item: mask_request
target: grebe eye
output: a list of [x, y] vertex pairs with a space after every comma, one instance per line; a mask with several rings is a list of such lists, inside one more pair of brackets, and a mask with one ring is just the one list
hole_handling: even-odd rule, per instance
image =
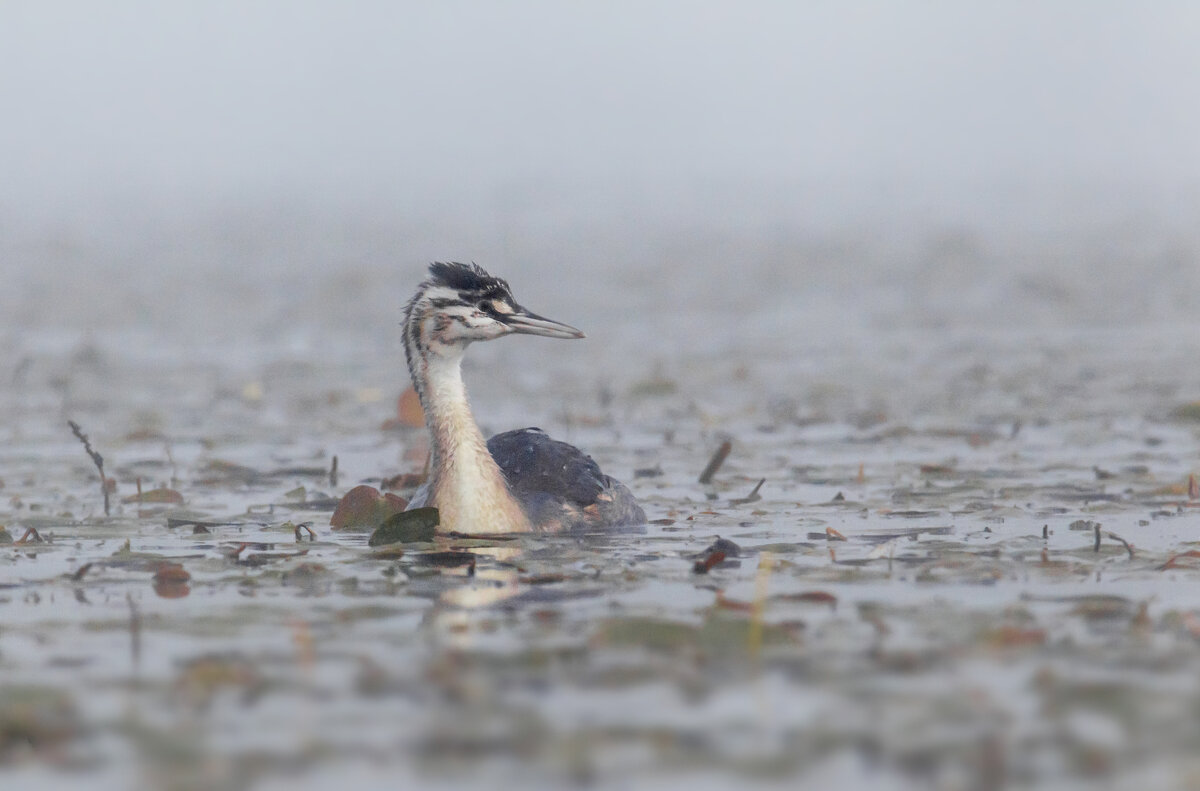
[[490, 300], [481, 300], [477, 305], [478, 310], [486, 312], [492, 309], [492, 304]]

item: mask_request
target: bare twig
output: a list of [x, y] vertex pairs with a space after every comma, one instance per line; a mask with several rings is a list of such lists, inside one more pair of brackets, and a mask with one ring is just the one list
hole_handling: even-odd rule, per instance
[[1110, 531], [1105, 531], [1104, 535], [1122, 544], [1129, 554], [1131, 560], [1134, 556], [1134, 548], [1124, 539], [1118, 535]]
[[743, 498], [737, 498], [730, 500], [730, 504], [745, 504], [758, 501], [762, 499], [759, 491], [765, 482], [765, 478], [761, 478], [758, 482], [749, 494], [749, 495]]
[[36, 528], [32, 527], [28, 527], [20, 539], [18, 539], [14, 544], [23, 545], [29, 543], [43, 543], [44, 539], [40, 535]]
[[110, 516], [110, 505], [108, 484], [103, 468], [103, 456], [93, 449], [88, 438], [83, 432], [79, 425], [72, 420], [68, 420], [68, 424], [76, 437], [83, 445], [85, 450], [94, 463], [99, 473], [104, 505], [104, 512], [106, 516]]
[[730, 453], [732, 448], [732, 443], [728, 440], [724, 440], [721, 444], [708, 463], [699, 477], [698, 482], [702, 484], [709, 484]]

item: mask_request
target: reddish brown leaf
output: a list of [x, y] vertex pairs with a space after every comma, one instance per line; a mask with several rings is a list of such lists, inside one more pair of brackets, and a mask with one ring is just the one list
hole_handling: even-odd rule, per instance
[[723, 551], [717, 550], [707, 552], [700, 560], [698, 560], [694, 563], [693, 572], [697, 574], [706, 574], [715, 566], [725, 560], [727, 554]]
[[417, 428], [425, 425], [423, 409], [418, 396], [413, 388], [409, 386], [399, 397], [397, 401], [397, 411], [396, 416], [385, 421], [383, 427], [386, 431], [398, 428]]
[[755, 608], [754, 603], [728, 598], [722, 592], [718, 591], [716, 595], [715, 606], [720, 609], [730, 610], [740, 612], [753, 612]]
[[153, 585], [155, 592], [159, 597], [170, 599], [186, 597], [190, 592], [189, 581], [191, 576], [180, 564], [166, 562], [159, 565], [153, 577]]
[[827, 605], [832, 609], [836, 609], [838, 601], [837, 597], [830, 593], [822, 591], [808, 591], [804, 592], [778, 595], [778, 599], [785, 601], [791, 601]]
[[413, 388], [409, 386], [401, 395], [398, 400], [398, 419], [405, 425], [412, 427], [421, 427], [425, 425], [424, 412], [418, 395]]
[[1005, 648], [1010, 647], [1036, 646], [1045, 643], [1047, 635], [1045, 630], [1040, 628], [1031, 628], [1007, 625], [1000, 627], [987, 633], [986, 638], [988, 642], [997, 647]]
[[391, 493], [381, 493], [372, 486], [361, 485], [353, 488], [343, 496], [331, 518], [330, 524], [335, 530], [352, 529], [372, 530], [376, 528], [393, 515], [404, 511], [408, 501]]
[[154, 576], [155, 582], [185, 582], [190, 580], [190, 574], [185, 570], [181, 564], [165, 562], [159, 565], [156, 570]]

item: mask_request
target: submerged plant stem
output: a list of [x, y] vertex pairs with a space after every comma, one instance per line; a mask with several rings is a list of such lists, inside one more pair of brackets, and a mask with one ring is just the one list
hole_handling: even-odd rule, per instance
[[110, 504], [108, 484], [103, 468], [103, 456], [93, 449], [88, 438], [77, 423], [72, 420], [68, 420], [68, 424], [76, 438], [83, 444], [85, 450], [95, 465], [99, 473], [104, 507], [105, 516], [110, 516]]

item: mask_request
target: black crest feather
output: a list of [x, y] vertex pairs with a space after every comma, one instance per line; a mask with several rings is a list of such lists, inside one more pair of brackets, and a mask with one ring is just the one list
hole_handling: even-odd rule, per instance
[[507, 293], [510, 289], [504, 280], [493, 276], [477, 264], [467, 264], [456, 262], [434, 262], [429, 266], [430, 282], [437, 285], [449, 287], [460, 291], [489, 292], [500, 290]]

